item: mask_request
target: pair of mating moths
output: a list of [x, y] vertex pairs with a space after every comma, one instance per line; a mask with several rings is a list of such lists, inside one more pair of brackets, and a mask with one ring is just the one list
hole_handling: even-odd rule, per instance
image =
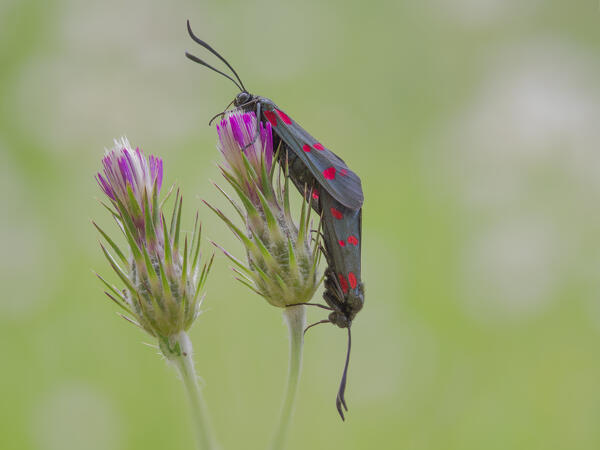
[[336, 400], [336, 406], [340, 415], [344, 419], [343, 407], [348, 411], [344, 397], [351, 344], [351, 323], [364, 304], [364, 288], [361, 279], [361, 227], [363, 196], [360, 178], [348, 168], [344, 161], [320, 143], [284, 112], [270, 99], [249, 93], [233, 67], [208, 44], [194, 35], [188, 22], [188, 31], [192, 39], [222, 61], [231, 71], [235, 79], [193, 55], [186, 53], [188, 58], [230, 79], [240, 90], [232, 102], [235, 107], [246, 112], [255, 111], [258, 122], [270, 122], [274, 135], [274, 149], [281, 145], [279, 153], [279, 164], [288, 165], [288, 175], [301, 194], [309, 196], [312, 208], [322, 216], [323, 239], [328, 266], [325, 273], [325, 289], [323, 297], [328, 306], [316, 305], [331, 311], [327, 319], [316, 323], [330, 322], [341, 328], [346, 328], [348, 333], [347, 354], [343, 373]]

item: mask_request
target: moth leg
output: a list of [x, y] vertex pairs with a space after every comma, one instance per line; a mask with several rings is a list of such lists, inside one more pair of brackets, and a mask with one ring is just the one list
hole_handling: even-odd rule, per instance
[[288, 307], [304, 305], [309, 306], [315, 306], [324, 309], [332, 311], [334, 309], [328, 306], [319, 304], [304, 302], [301, 303], [297, 303], [288, 305], [285, 306]]

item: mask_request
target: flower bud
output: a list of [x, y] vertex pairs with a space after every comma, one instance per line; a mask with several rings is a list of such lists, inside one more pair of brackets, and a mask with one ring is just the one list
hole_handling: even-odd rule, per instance
[[228, 252], [223, 250], [236, 266], [235, 271], [239, 276], [238, 280], [262, 296], [271, 304], [282, 308], [292, 304], [307, 302], [312, 298], [318, 285], [316, 271], [320, 255], [318, 233], [311, 247], [310, 224], [310, 206], [303, 201], [298, 227], [293, 221], [290, 209], [288, 177], [284, 175], [285, 181], [283, 187], [273, 182], [275, 169], [273, 149], [273, 137], [270, 123], [257, 125], [255, 113], [234, 112], [227, 115], [217, 126], [219, 139], [218, 147], [226, 162], [220, 167], [223, 175], [236, 192], [243, 206], [239, 205], [217, 186], [233, 205], [245, 224], [245, 232], [237, 226], [220, 210], [208, 204], [243, 243], [246, 250], [248, 263], [244, 264]]
[[107, 288], [106, 294], [130, 315], [123, 317], [139, 326], [153, 336], [165, 338], [188, 329], [198, 315], [201, 300], [199, 296], [211, 266], [212, 260], [201, 268], [200, 248], [201, 228], [197, 215], [190, 243], [187, 234], [183, 240], [183, 249], [180, 248], [180, 234], [182, 199], [178, 190], [169, 225], [165, 219], [163, 211], [165, 202], [172, 190], [160, 204], [158, 199], [163, 177], [163, 163], [161, 159], [151, 155], [147, 160], [141, 149], [132, 150], [127, 140], [115, 141], [116, 146], [105, 154], [103, 161], [103, 174], [98, 173], [97, 179], [110, 204], [102, 203], [112, 214], [125, 237], [130, 251], [126, 255], [108, 235], [94, 223], [108, 245], [100, 245], [111, 266], [125, 286], [124, 290], [119, 290], [98, 275]]

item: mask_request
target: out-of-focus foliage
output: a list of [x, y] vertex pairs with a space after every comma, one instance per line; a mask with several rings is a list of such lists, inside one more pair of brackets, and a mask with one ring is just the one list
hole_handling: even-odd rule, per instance
[[[193, 223], [192, 212], [199, 206], [206, 236], [233, 250], [240, 246], [200, 199], [227, 207], [209, 179], [218, 179], [216, 133], [206, 123], [236, 95], [234, 84], [184, 58], [184, 49], [207, 57], [185, 34], [185, 19], [232, 62], [252, 92], [270, 97], [361, 175], [365, 194], [363, 275], [367, 303], [355, 322], [347, 398], [350, 409], [346, 423], [340, 421], [333, 405], [344, 358], [345, 335], [332, 326], [317, 327], [307, 335], [304, 370], [289, 448], [493, 450], [547, 448], [596, 449], [600, 444], [600, 352], [600, 215], [596, 212], [600, 203], [600, 79], [598, 5], [551, 1], [483, 0], [283, 2], [157, 2], [4, 0], [0, 5], [0, 182], [2, 187], [0, 337], [0, 449], [87, 450], [193, 448], [194, 438], [181, 386], [154, 349], [142, 345], [146, 335], [118, 318], [90, 269], [108, 273], [90, 218], [115, 235], [114, 225], [94, 198], [101, 195], [94, 179], [105, 147], [124, 134], [147, 152], [163, 157], [169, 185], [175, 181], [186, 191], [186, 223]], [[265, 448], [279, 410], [287, 363], [287, 335], [278, 311], [234, 281], [227, 260], [219, 254], [207, 284], [206, 310], [191, 330], [197, 364], [219, 438], [225, 449]], [[310, 311], [310, 320], [325, 317], [320, 310]]]

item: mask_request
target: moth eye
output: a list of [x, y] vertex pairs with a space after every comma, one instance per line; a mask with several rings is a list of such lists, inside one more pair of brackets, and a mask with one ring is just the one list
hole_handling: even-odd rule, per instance
[[250, 94], [247, 92], [242, 92], [238, 94], [235, 101], [236, 106], [239, 106], [244, 104], [248, 102], [251, 98]]

